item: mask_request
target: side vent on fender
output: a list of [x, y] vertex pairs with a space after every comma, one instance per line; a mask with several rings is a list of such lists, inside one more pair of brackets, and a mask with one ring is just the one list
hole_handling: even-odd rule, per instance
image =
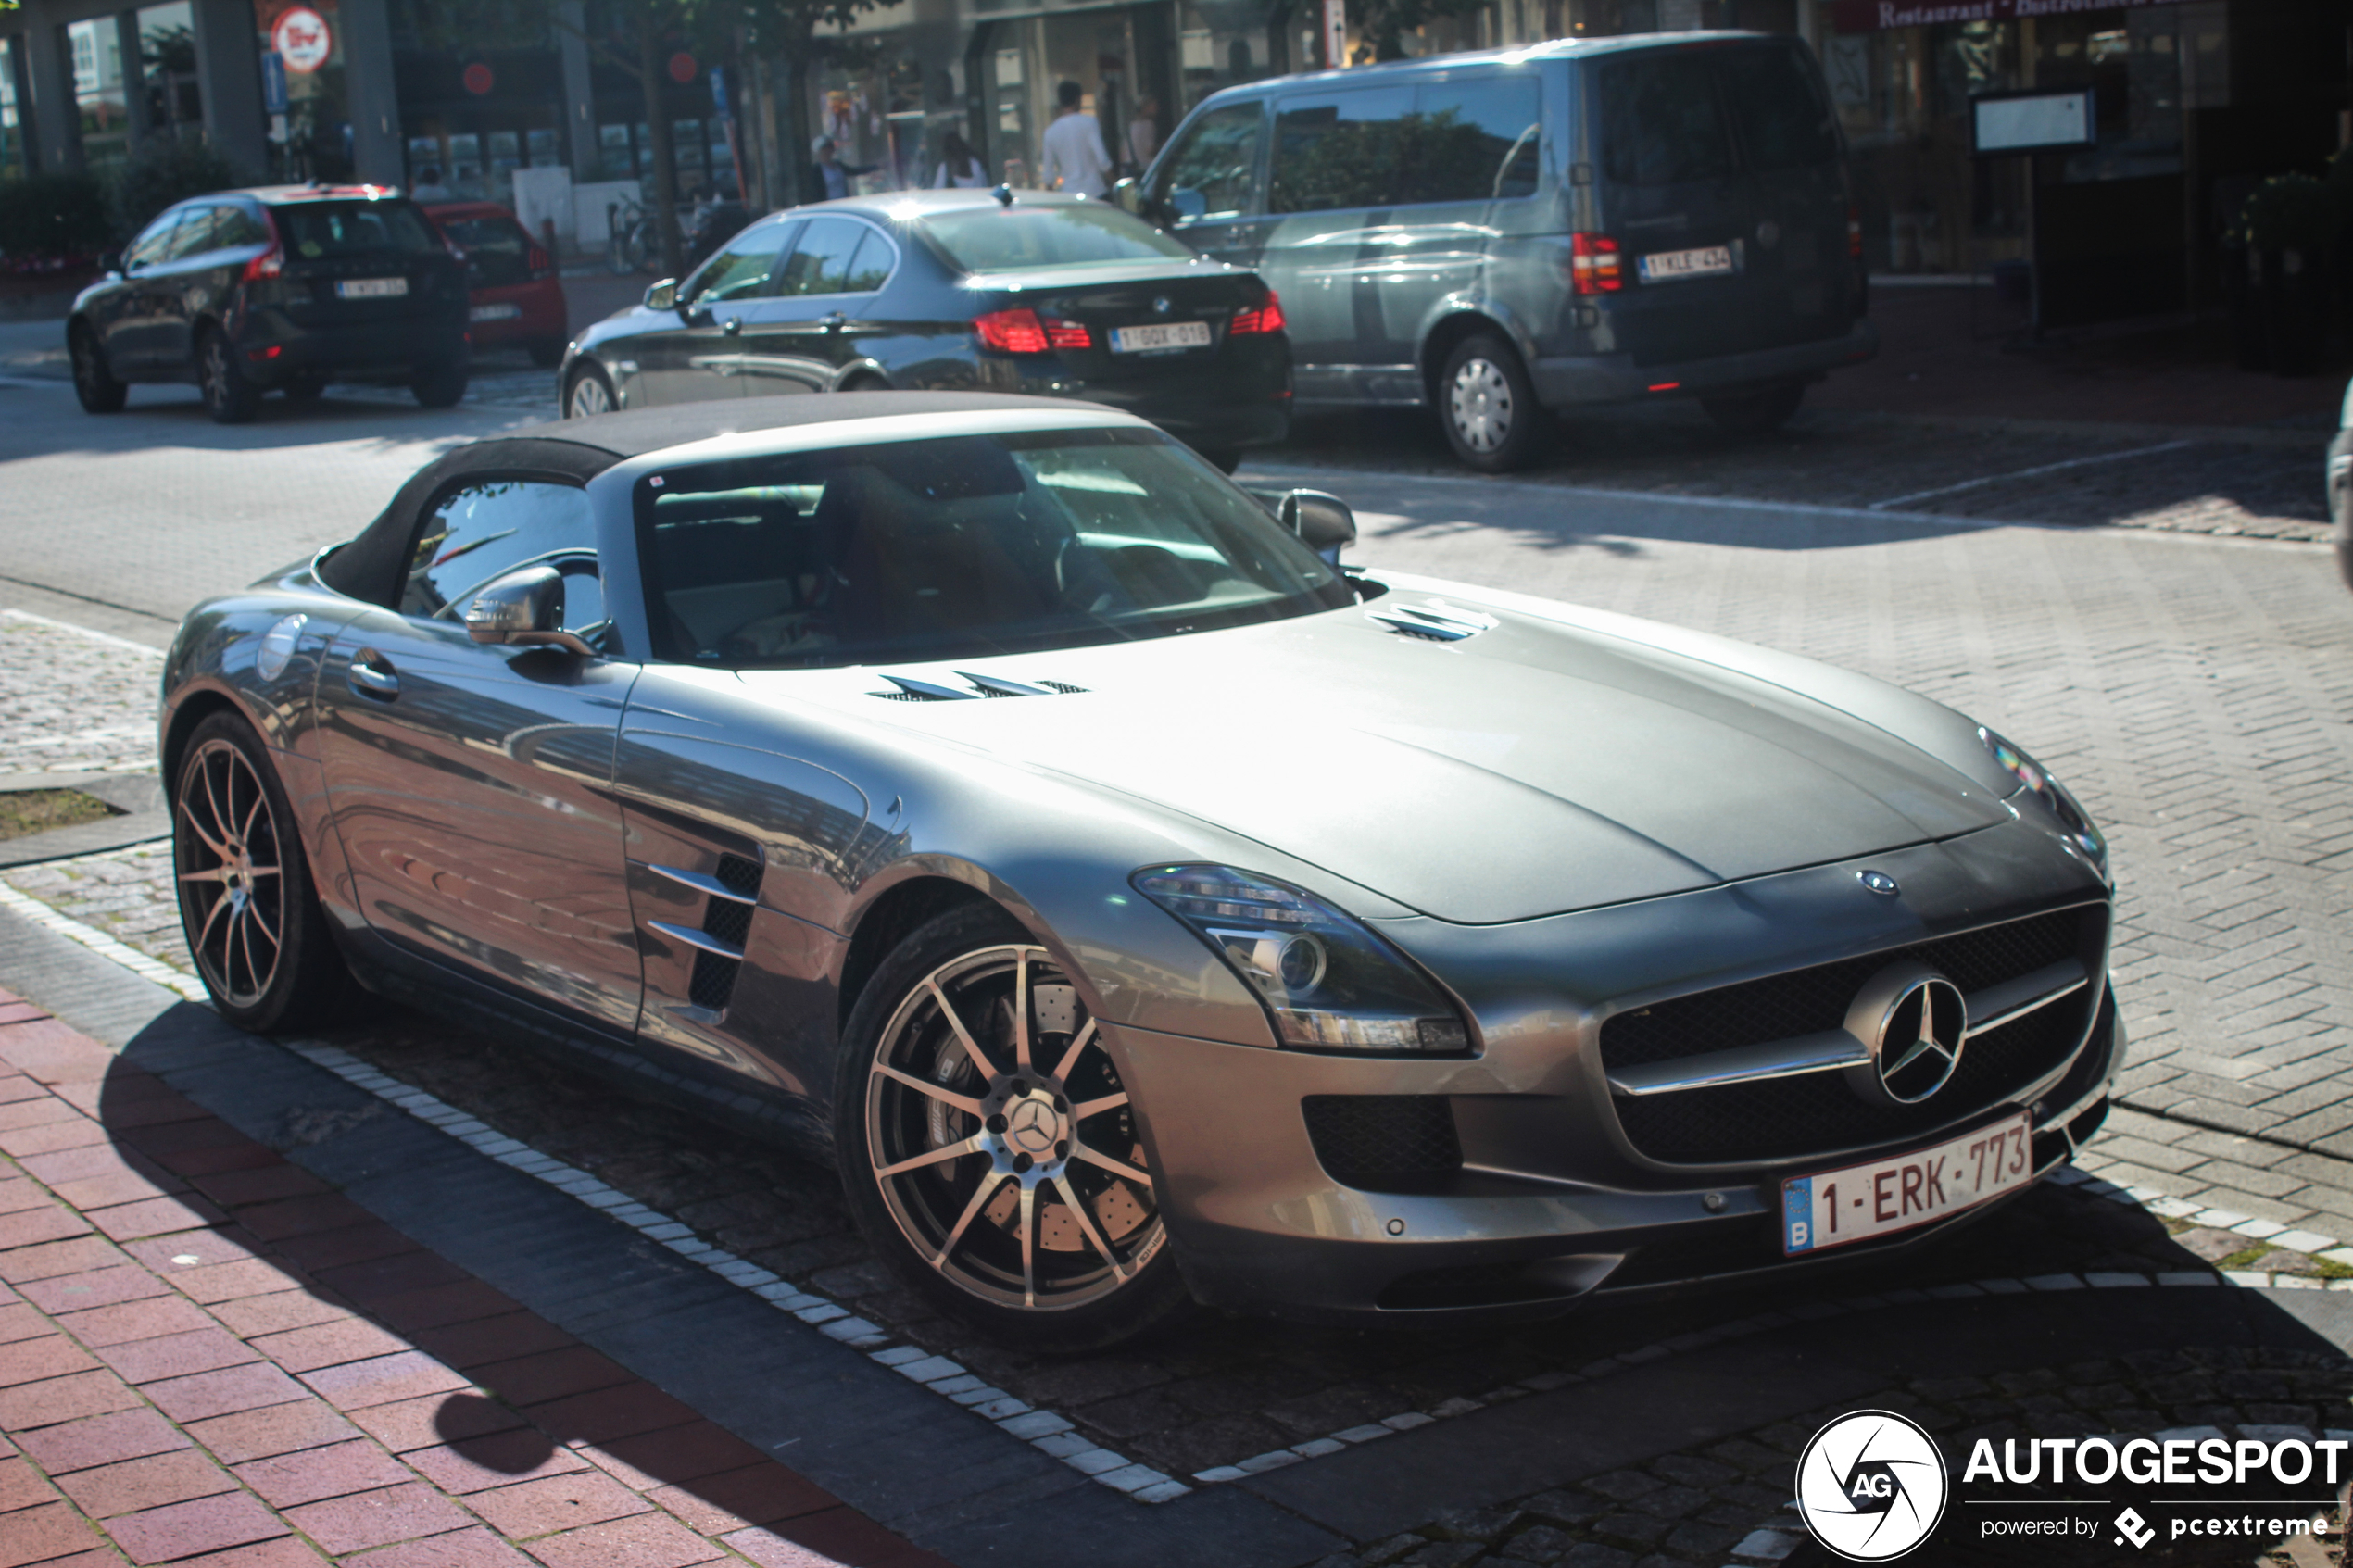
[[726, 1009], [741, 968], [747, 940], [761, 881], [761, 863], [740, 855], [722, 854], [713, 876], [657, 865], [650, 867], [657, 874], [706, 895], [705, 912], [699, 929], [691, 930], [661, 921], [648, 922], [656, 932], [696, 949], [688, 993], [691, 1005], [716, 1013]]
[[867, 694], [879, 699], [907, 702], [926, 702], [1080, 694], [1088, 689], [1051, 679], [1032, 684], [996, 675], [958, 671], [954, 672], [971, 686], [967, 689], [926, 680], [887, 673], [882, 676], [899, 689]]
[[1492, 616], [1432, 600], [1416, 604], [1383, 602], [1364, 611], [1366, 618], [1399, 633], [1419, 639], [1448, 643], [1460, 641], [1495, 628], [1500, 622]]

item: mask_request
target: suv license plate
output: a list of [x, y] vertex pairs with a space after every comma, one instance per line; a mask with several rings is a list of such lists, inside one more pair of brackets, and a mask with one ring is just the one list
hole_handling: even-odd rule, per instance
[[519, 306], [512, 303], [495, 303], [471, 307], [470, 319], [475, 321], [508, 320], [519, 317], [521, 313]]
[[1114, 353], [1150, 352], [1210, 346], [1213, 332], [1207, 322], [1194, 321], [1114, 328], [1113, 332], [1111, 346]]
[[1730, 273], [1735, 270], [1730, 247], [1718, 245], [1671, 252], [1646, 254], [1638, 258], [1638, 272], [1643, 282], [1652, 282]]
[[339, 298], [351, 299], [404, 296], [409, 292], [408, 280], [404, 277], [346, 280], [337, 282], [336, 294]]
[[2022, 1112], [1930, 1148], [1831, 1172], [1786, 1179], [1781, 1185], [1785, 1255], [1800, 1255], [1894, 1234], [1954, 1214], [2025, 1186], [2032, 1179], [2032, 1134], [2029, 1114]]

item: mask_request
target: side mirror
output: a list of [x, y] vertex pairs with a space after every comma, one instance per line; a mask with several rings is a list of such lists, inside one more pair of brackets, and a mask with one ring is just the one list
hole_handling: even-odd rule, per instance
[[122, 259], [119, 252], [109, 250], [102, 253], [96, 257], [96, 267], [102, 275], [119, 275], [122, 270]]
[[1138, 179], [1127, 176], [1116, 182], [1112, 188], [1112, 196], [1116, 205], [1131, 214], [1141, 214], [1144, 204], [1144, 194]]
[[476, 644], [560, 647], [584, 657], [594, 657], [596, 651], [575, 633], [560, 629], [564, 595], [561, 574], [554, 568], [543, 565], [521, 569], [489, 583], [468, 603], [463, 618], [469, 635]]
[[1340, 549], [1355, 541], [1358, 533], [1353, 512], [1347, 504], [1328, 493], [1297, 488], [1282, 497], [1277, 509], [1277, 520], [1329, 564], [1337, 565]]
[[646, 308], [661, 311], [675, 310], [678, 304], [678, 283], [676, 279], [663, 279], [651, 285], [643, 298]]

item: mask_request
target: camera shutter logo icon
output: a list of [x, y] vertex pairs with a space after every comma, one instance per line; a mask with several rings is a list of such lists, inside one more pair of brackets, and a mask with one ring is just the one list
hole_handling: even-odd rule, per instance
[[1927, 1539], [1942, 1518], [1949, 1495], [1948, 1473], [1933, 1439], [1915, 1423], [1893, 1412], [1865, 1410], [1841, 1417], [1818, 1431], [1799, 1458], [1796, 1498], [1802, 1518], [1819, 1542], [1837, 1556], [1853, 1562], [1878, 1562], [1902, 1557]]

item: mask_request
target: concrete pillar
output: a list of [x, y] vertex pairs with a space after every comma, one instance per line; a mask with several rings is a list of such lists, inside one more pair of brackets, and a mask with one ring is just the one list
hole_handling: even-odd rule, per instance
[[554, 30], [559, 53], [565, 141], [570, 166], [575, 184], [601, 179], [589, 54], [585, 38], [585, 8], [580, 0], [563, 0], [557, 7], [558, 25]]
[[399, 184], [406, 179], [403, 142], [386, 0], [344, 0], [339, 8], [346, 106], [353, 130], [355, 174], [363, 182]]
[[24, 33], [0, 34], [0, 43], [6, 45], [5, 56], [0, 56], [0, 69], [6, 69], [19, 116], [16, 129], [17, 144], [7, 151], [20, 161], [22, 170], [28, 174], [41, 169], [40, 141], [34, 122], [33, 104], [27, 64], [27, 44]]
[[129, 150], [135, 154], [142, 149], [155, 129], [150, 120], [150, 107], [142, 56], [140, 27], [136, 11], [119, 12], [115, 18], [121, 65], [127, 122]]
[[78, 169], [83, 166], [79, 108], [74, 90], [69, 47], [63, 28], [47, 22], [36, 14], [18, 41], [23, 45], [31, 114], [26, 118], [35, 133], [40, 170], [52, 172]]
[[266, 178], [269, 163], [256, 29], [251, 0], [192, 0], [192, 27], [198, 90], [207, 138], [245, 178]]

